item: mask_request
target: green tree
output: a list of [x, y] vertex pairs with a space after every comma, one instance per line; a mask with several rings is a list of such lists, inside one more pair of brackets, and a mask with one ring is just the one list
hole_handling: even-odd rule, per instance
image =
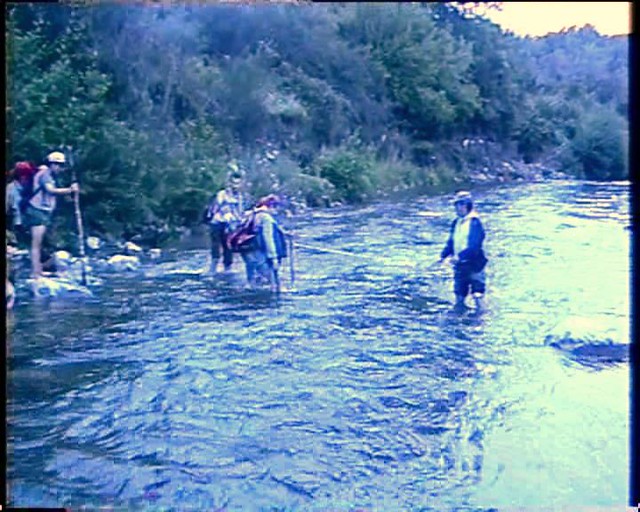
[[619, 180], [628, 178], [628, 124], [620, 115], [608, 108], [602, 106], [592, 105], [589, 109], [585, 109], [578, 120], [576, 133], [571, 143], [571, 152], [567, 162], [574, 165], [572, 170], [580, 177], [597, 180]]
[[432, 140], [453, 134], [459, 125], [464, 125], [479, 107], [478, 92], [470, 77], [471, 53], [465, 42], [457, 41], [447, 32], [436, 27], [425, 10], [411, 4], [402, 4], [356, 5], [349, 23], [343, 23], [343, 31], [351, 40], [368, 48], [374, 61], [380, 66], [384, 74], [388, 93], [395, 105], [395, 116], [402, 120], [405, 130], [414, 134], [414, 138]]
[[[77, 150], [77, 168], [81, 170], [82, 194], [88, 229], [107, 230], [106, 224], [119, 217], [133, 223], [141, 214], [140, 198], [129, 194], [136, 189], [137, 172], [135, 168], [126, 169], [126, 183], [120, 186], [114, 176], [114, 168], [124, 168], [124, 141], [131, 141], [131, 133], [115, 119], [106, 102], [110, 86], [109, 76], [99, 70], [86, 33], [87, 19], [83, 12], [69, 9], [64, 26], [52, 40], [50, 36], [54, 22], [37, 10], [30, 26], [19, 28], [18, 23], [10, 16], [8, 22], [8, 148], [9, 159], [24, 158], [39, 161], [50, 151], [70, 144]], [[73, 224], [67, 215], [66, 221], [68, 228]], [[14, 15], [16, 7], [9, 12]]]
[[337, 199], [348, 202], [361, 202], [374, 190], [373, 175], [375, 163], [372, 155], [368, 153], [349, 148], [339, 148], [327, 151], [318, 158], [315, 165], [317, 175], [329, 181], [335, 188]]

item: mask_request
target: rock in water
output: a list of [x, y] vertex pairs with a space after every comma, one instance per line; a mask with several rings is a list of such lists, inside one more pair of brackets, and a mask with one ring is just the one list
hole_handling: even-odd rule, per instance
[[108, 267], [112, 270], [119, 271], [125, 271], [134, 270], [138, 269], [140, 265], [140, 261], [137, 256], [119, 255], [113, 255], [107, 262]]
[[91, 290], [75, 282], [69, 280], [58, 278], [51, 278], [43, 277], [38, 279], [28, 279], [27, 282], [31, 287], [33, 294], [37, 297], [49, 297], [72, 296], [92, 296]]
[[140, 253], [142, 252], [142, 248], [134, 243], [130, 241], [125, 243], [124, 248], [124, 249], [127, 254], [136, 253]]
[[630, 337], [628, 320], [623, 317], [600, 316], [587, 318], [579, 317], [571, 317], [558, 324], [545, 338], [545, 344], [561, 351], [576, 362], [589, 366], [596, 366], [600, 364], [622, 363], [629, 360], [629, 349]]
[[91, 236], [87, 238], [86, 242], [89, 249], [94, 250], [98, 250], [101, 245], [101, 240], [97, 237]]
[[83, 273], [85, 278], [93, 284], [100, 284], [101, 280], [92, 275], [93, 268], [89, 263], [88, 257], [81, 258], [72, 257], [67, 251], [58, 251], [54, 254], [55, 266], [57, 273], [56, 278], [66, 282], [82, 283]]
[[546, 337], [547, 344], [570, 345], [589, 343], [613, 343], [630, 344], [628, 320], [623, 317], [599, 316], [597, 317], [568, 317], [557, 325]]
[[69, 252], [63, 250], [59, 250], [54, 253], [54, 257], [55, 267], [58, 270], [66, 270], [71, 266], [73, 258]]

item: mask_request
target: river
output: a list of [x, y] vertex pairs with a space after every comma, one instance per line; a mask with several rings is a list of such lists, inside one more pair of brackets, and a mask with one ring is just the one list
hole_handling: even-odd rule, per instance
[[[629, 362], [600, 356], [601, 332], [627, 350], [630, 316], [630, 244], [629, 183], [557, 182], [491, 188], [476, 192], [476, 204], [487, 231], [487, 312], [479, 318], [452, 314], [451, 269], [435, 265], [454, 213], [448, 197], [422, 197], [409, 201], [309, 212], [285, 221], [297, 234], [294, 290], [277, 297], [266, 292], [244, 290], [241, 263], [229, 277], [204, 276], [196, 273], [206, 262], [206, 249], [182, 250], [145, 263], [140, 271], [106, 275], [91, 299], [32, 300], [19, 293], [11, 324], [7, 377], [7, 473], [9, 506], [112, 507], [129, 510], [306, 511], [374, 511], [508, 510], [512, 507], [625, 506], [628, 498], [629, 442]], [[548, 335], [568, 321], [592, 331], [568, 344], [550, 343]], [[287, 262], [280, 271], [285, 285], [291, 278]]]

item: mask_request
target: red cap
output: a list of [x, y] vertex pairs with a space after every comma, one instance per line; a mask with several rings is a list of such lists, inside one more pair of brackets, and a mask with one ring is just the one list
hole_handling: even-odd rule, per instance
[[32, 170], [33, 166], [34, 165], [29, 162], [23, 161], [16, 163], [14, 168], [17, 173], [23, 173]]
[[33, 174], [35, 170], [35, 166], [30, 162], [25, 161], [21, 161], [16, 163], [14, 167], [15, 175], [17, 179], [21, 181], [27, 179]]
[[280, 200], [278, 196], [274, 194], [270, 194], [262, 198], [257, 202], [256, 207], [262, 207], [264, 206], [271, 207], [275, 206], [280, 203]]

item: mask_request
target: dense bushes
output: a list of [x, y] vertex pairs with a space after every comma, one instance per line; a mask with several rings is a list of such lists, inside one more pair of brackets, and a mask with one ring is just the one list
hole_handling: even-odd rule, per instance
[[587, 179], [620, 179], [628, 176], [626, 136], [628, 132], [627, 38], [604, 38], [588, 27], [538, 39], [520, 38], [502, 33], [496, 25], [446, 3], [286, 5], [99, 5], [92, 7], [30, 3], [10, 6], [7, 21], [7, 167], [19, 159], [37, 160], [62, 144], [77, 148], [77, 168], [82, 170], [82, 199], [88, 232], [120, 236], [150, 224], [176, 226], [196, 223], [206, 199], [224, 183], [228, 159], [236, 159], [244, 165], [252, 197], [276, 190], [296, 204], [313, 206], [362, 201], [378, 193], [449, 183], [480, 162], [464, 161], [471, 153], [460, 150], [463, 139], [482, 138], [506, 149], [515, 148], [525, 163], [553, 157], [568, 171]]
[[578, 177], [596, 180], [617, 180], [628, 179], [628, 129], [627, 124], [621, 116], [615, 112], [600, 106], [587, 111], [583, 112], [578, 120], [575, 135], [571, 142], [564, 161], [566, 168]]
[[315, 164], [317, 175], [326, 179], [333, 184], [338, 195], [337, 199], [349, 202], [362, 202], [373, 190], [374, 184], [372, 180], [374, 161], [370, 155], [357, 152], [353, 150], [339, 150], [328, 152], [319, 156]]

